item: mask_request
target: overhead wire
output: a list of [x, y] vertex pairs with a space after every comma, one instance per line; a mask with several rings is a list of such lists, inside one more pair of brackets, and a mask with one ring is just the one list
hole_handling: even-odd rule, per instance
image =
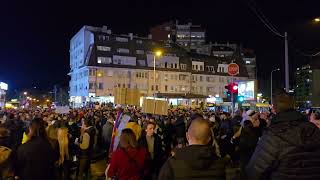
[[246, 1], [249, 7], [256, 15], [263, 24], [272, 32], [276, 35], [283, 38], [286, 36], [283, 35], [278, 31], [277, 30], [267, 19], [262, 12], [263, 11], [259, 11], [258, 13], [257, 7], [255, 3], [256, 2], [250, 1], [252, 0], [248, 0]]
[[[259, 8], [254, 0], [246, 0], [247, 4], [249, 7], [256, 15], [263, 24], [273, 33], [278, 36], [282, 38], [286, 37], [280, 33], [277, 29], [268, 19]], [[317, 56], [320, 55], [320, 51], [312, 54], [303, 52], [303, 51], [296, 47], [292, 46], [295, 50], [296, 51], [300, 54], [304, 56], [311, 57]], [[291, 44], [290, 42], [289, 44]]]

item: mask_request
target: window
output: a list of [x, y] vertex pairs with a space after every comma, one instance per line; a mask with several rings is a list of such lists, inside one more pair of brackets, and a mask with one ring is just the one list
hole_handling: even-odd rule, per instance
[[121, 42], [128, 42], [128, 38], [120, 37], [116, 37], [116, 41]]
[[171, 36], [170, 35], [169, 33], [167, 36], [169, 40]]
[[210, 82], [210, 77], [207, 76], [206, 78], [207, 82]]
[[246, 59], [246, 64], [250, 64], [251, 62], [247, 60]]
[[121, 86], [121, 84], [119, 82], [118, 85], [119, 89]]
[[214, 72], [214, 66], [207, 66], [207, 71], [210, 72]]
[[168, 87], [169, 86], [165, 85], [165, 91], [168, 91]]
[[177, 69], [177, 63], [175, 63], [174, 66], [175, 69]]
[[142, 40], [136, 40], [137, 45], [138, 44], [142, 44], [143, 43]]
[[170, 90], [173, 91], [174, 89], [173, 85], [172, 87], [171, 85]]
[[131, 86], [132, 85], [128, 84], [127, 87], [130, 88]]
[[98, 89], [102, 90], [103, 88], [103, 83], [99, 83], [98, 85]]
[[111, 48], [106, 46], [97, 46], [97, 50], [102, 51], [111, 51]]
[[198, 65], [195, 65], [195, 70], [198, 70]]
[[89, 88], [90, 90], [94, 89], [94, 83], [89, 82], [91, 83], [89, 83]]
[[203, 76], [200, 76], [200, 80], [202, 83], [203, 79]]
[[171, 64], [171, 68], [174, 68], [174, 64], [172, 62]]
[[126, 87], [124, 83], [123, 86], [124, 89]]
[[112, 77], [113, 75], [113, 71], [109, 70], [108, 72], [107, 70], [107, 76]]
[[144, 50], [136, 50], [136, 54], [144, 54]]
[[180, 69], [182, 70], [186, 70], [187, 65], [185, 64], [180, 64]]
[[122, 53], [129, 54], [129, 49], [122, 48], [118, 48], [117, 51], [118, 53]]
[[96, 74], [96, 70], [94, 69], [90, 69], [89, 72], [90, 77], [91, 76], [95, 76]]
[[102, 64], [111, 64], [112, 63], [111, 60], [112, 62], [111, 58], [112, 57], [98, 57], [97, 59], [97, 63]]
[[204, 66], [200, 65], [200, 71], [203, 71], [203, 67]]
[[145, 60], [138, 60], [138, 65], [142, 66], [146, 66]]
[[154, 90], [154, 86], [152, 84], [151, 89], [153, 92]]
[[158, 85], [154, 86], [156, 87], [156, 91], [158, 91]]

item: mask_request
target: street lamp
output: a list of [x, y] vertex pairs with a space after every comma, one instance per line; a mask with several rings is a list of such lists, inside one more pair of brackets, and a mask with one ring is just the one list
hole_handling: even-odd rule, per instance
[[26, 95], [29, 93], [25, 92], [22, 94]]
[[[156, 77], [156, 57], [158, 57], [158, 58], [162, 56], [162, 51], [158, 50], [154, 52], [154, 56], [153, 63], [154, 67], [153, 65], [154, 70], [153, 68], [154, 83], [153, 81], [154, 91], [155, 91]], [[155, 97], [155, 93], [154, 94], [154, 99]]]
[[320, 21], [320, 17], [317, 18], [316, 19], [315, 17], [314, 22], [319, 23]]
[[278, 71], [280, 71], [280, 69], [278, 68], [271, 71], [271, 95], [270, 93], [271, 106], [273, 103], [272, 97], [273, 91], [273, 72]]
[[154, 93], [153, 91], [154, 102], [154, 106], [153, 110], [154, 108], [154, 114], [155, 112], [155, 101], [156, 87], [155, 89], [156, 85], [156, 57], [158, 57], [158, 58], [162, 56], [162, 51], [158, 50], [154, 52], [154, 56], [153, 63], [154, 67], [153, 65], [153, 80], [154, 78], [153, 84], [154, 89], [153, 87], [153, 89]]

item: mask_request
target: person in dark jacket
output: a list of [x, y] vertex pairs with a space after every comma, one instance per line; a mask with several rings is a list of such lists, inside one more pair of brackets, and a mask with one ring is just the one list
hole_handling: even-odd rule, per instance
[[150, 159], [150, 165], [149, 173], [150, 179], [154, 178], [158, 173], [164, 161], [164, 153], [162, 149], [162, 143], [160, 137], [156, 134], [154, 133], [156, 126], [156, 124], [152, 122], [148, 122], [145, 132], [147, 132], [140, 138], [139, 142], [139, 146], [144, 148], [147, 150], [149, 159]]
[[287, 180], [296, 179], [294, 180], [320, 179], [320, 130], [313, 124], [307, 121], [307, 119], [301, 114], [293, 109], [294, 105], [294, 101], [292, 97], [286, 93], [282, 93], [275, 96], [273, 101], [276, 114], [269, 127], [264, 133], [260, 140], [252, 157], [246, 169], [248, 179], [276, 179]]
[[245, 168], [250, 160], [251, 157], [255, 150], [258, 141], [261, 134], [260, 131], [261, 129], [259, 128], [260, 124], [259, 117], [259, 113], [256, 112], [252, 110], [248, 110], [250, 111], [247, 111], [247, 120], [244, 121], [244, 124], [241, 130], [240, 140], [239, 145], [239, 151], [240, 163], [241, 175], [242, 179], [247, 179], [245, 175]]
[[167, 160], [161, 169], [158, 180], [176, 180], [180, 179], [183, 180], [187, 179], [208, 180], [206, 179], [225, 180], [225, 162], [217, 157], [214, 150], [214, 147], [208, 144], [211, 138], [211, 134], [209, 121], [199, 118], [200, 119], [193, 120], [191, 124], [188, 129], [187, 138], [190, 146], [180, 149], [178, 149], [174, 156]]
[[28, 135], [29, 139], [26, 143], [21, 145], [18, 149], [16, 154], [15, 165], [15, 170], [16, 174], [20, 179], [27, 180], [55, 180], [55, 163], [58, 159], [58, 154], [54, 151], [47, 138], [45, 129], [43, 124], [43, 120], [39, 118], [34, 118], [31, 122], [29, 126], [29, 133]]

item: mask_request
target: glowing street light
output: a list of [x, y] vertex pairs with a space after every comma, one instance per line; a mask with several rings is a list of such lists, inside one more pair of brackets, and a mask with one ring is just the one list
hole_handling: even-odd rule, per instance
[[[156, 87], [155, 83], [156, 85], [156, 57], [158, 57], [158, 58], [162, 56], [162, 51], [158, 50], [157, 50], [155, 51], [154, 52], [154, 59], [153, 66], [154, 64], [153, 75], [153, 80], [154, 78], [153, 87], [154, 87], [153, 90], [154, 91], [153, 95], [154, 99], [154, 104], [155, 102]], [[153, 109], [155, 113], [155, 103], [154, 105], [154, 108]]]
[[319, 23], [320, 22], [320, 18], [316, 18], [315, 17], [314, 22]]
[[26, 95], [29, 93], [25, 92], [22, 94]]
[[46, 102], [50, 102], [49, 98], [48, 100], [47, 98]]

